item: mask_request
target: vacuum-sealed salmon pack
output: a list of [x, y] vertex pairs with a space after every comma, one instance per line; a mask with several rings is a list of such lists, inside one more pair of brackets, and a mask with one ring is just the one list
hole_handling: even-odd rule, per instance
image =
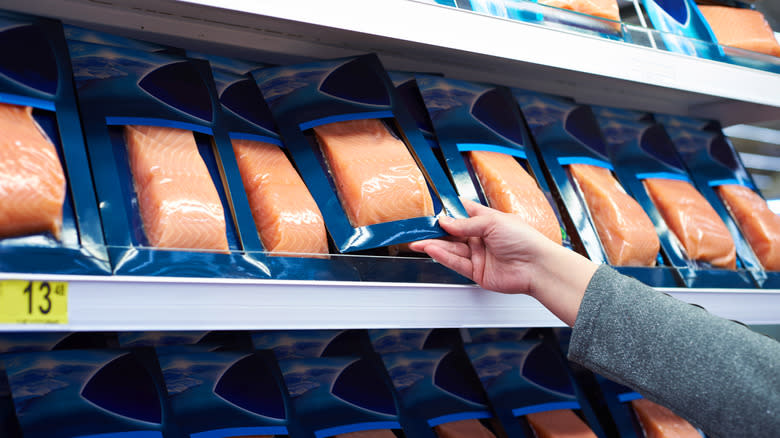
[[270, 277], [270, 269], [256, 257], [249, 257], [244, 250], [245, 241], [257, 238], [251, 214], [245, 203], [231, 201], [233, 197], [243, 195], [244, 191], [236, 160], [226, 134], [218, 126], [220, 110], [210, 69], [206, 63], [168, 54], [147, 52], [125, 48], [70, 41], [69, 46], [83, 124], [101, 212], [108, 250], [115, 274], [261, 278]]
[[439, 438], [460, 437], [478, 437], [491, 438], [497, 435], [495, 418], [477, 378], [470, 366], [462, 348], [430, 348], [425, 350], [410, 350], [382, 354], [381, 358], [393, 383], [397, 395], [401, 421], [407, 436]]
[[287, 402], [278, 366], [271, 356], [252, 352], [188, 352], [159, 348], [157, 353], [173, 417], [184, 437], [223, 438], [244, 436], [265, 437], [287, 435]]
[[666, 129], [676, 149], [690, 173], [697, 188], [713, 208], [733, 239], [739, 264], [750, 272], [757, 283], [763, 287], [774, 288], [780, 287], [780, 217], [771, 210], [742, 163], [738, 155], [726, 137], [718, 130], [707, 131], [682, 128], [667, 127]]
[[401, 429], [392, 390], [386, 374], [373, 359], [359, 356], [335, 356], [284, 360], [279, 361], [289, 403], [289, 419], [288, 428], [290, 436], [306, 438], [348, 437], [358, 433], [362, 436], [393, 437], [395, 432]]
[[77, 41], [102, 45], [120, 47], [149, 52], [170, 52], [176, 50], [168, 46], [163, 45], [126, 37], [110, 33], [98, 31], [72, 25], [66, 24], [63, 26], [65, 37], [68, 41]]
[[440, 329], [372, 329], [367, 331], [374, 351], [379, 355], [409, 351], [415, 351], [429, 349], [456, 349], [462, 345], [462, 339], [459, 329], [438, 328]]
[[615, 169], [608, 155], [607, 146], [595, 116], [589, 107], [563, 98], [515, 89], [513, 94], [531, 131], [556, 197], [563, 205], [571, 225], [573, 246], [596, 263], [608, 263], [620, 272], [633, 277], [651, 286], [664, 287], [678, 286], [679, 282], [675, 271], [669, 267], [661, 256], [659, 238], [653, 223], [641, 206], [615, 177]]
[[444, 214], [466, 218], [465, 211], [437, 160], [393, 86], [376, 55], [365, 55], [360, 57], [257, 70], [252, 73], [273, 114], [290, 156], [322, 213], [327, 229], [337, 250], [344, 253], [402, 244], [416, 240], [445, 236], [444, 232], [437, 224], [437, 216]]
[[466, 343], [464, 348], [496, 415], [508, 436], [516, 437], [555, 436], [602, 437], [607, 436], [590, 404], [574, 383], [571, 374], [559, 352], [546, 341], [538, 339], [519, 340], [482, 343]]
[[123, 350], [119, 349], [60, 351], [10, 354], [4, 361], [17, 417], [25, 438], [71, 438], [91, 436], [119, 436], [153, 438], [177, 438], [181, 436], [173, 420], [157, 358], [153, 349]]
[[108, 274], [110, 270], [82, 132], [72, 80], [72, 74], [61, 23], [56, 21], [0, 12], [0, 47], [4, 54], [0, 68], [0, 271], [23, 273]]
[[329, 256], [332, 251], [322, 214], [290, 157], [285, 144], [279, 135], [272, 115], [256, 83], [248, 73], [262, 64], [199, 53], [187, 52], [189, 58], [207, 61], [211, 68], [221, 111], [217, 124], [229, 139], [244, 189], [243, 193], [232, 193], [233, 203], [251, 211], [255, 229], [254, 236], [249, 230], [243, 234], [243, 249], [251, 256], [257, 255], [262, 262], [267, 265], [273, 278], [328, 280], [360, 280], [356, 268], [343, 258]]
[[664, 265], [673, 267], [682, 283], [689, 287], [756, 287], [750, 276], [741, 263], [738, 268], [735, 243], [728, 229], [706, 198], [697, 188], [675, 150], [672, 142], [662, 125], [649, 121], [622, 119], [597, 107], [599, 125], [608, 145], [608, 154], [615, 168], [618, 179], [651, 220], [662, 249]]
[[431, 119], [450, 175], [460, 196], [479, 202], [506, 213], [512, 213], [556, 243], [571, 247], [571, 243], [564, 228], [548, 185], [517, 106], [508, 88], [430, 76], [419, 75], [416, 80]]

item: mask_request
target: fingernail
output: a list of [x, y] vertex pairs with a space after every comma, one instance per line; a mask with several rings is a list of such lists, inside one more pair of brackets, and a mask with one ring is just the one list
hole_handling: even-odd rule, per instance
[[439, 222], [442, 224], [450, 224], [454, 222], [454, 219], [450, 217], [445, 215], [446, 216], [442, 216], [439, 218]]

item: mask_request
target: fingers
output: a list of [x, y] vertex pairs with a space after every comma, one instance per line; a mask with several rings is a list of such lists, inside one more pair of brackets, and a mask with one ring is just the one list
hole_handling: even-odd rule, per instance
[[496, 213], [499, 211], [465, 198], [460, 198], [461, 201], [469, 216], [482, 216]]
[[461, 237], [483, 237], [493, 224], [494, 220], [493, 215], [488, 215], [476, 216], [466, 219], [460, 219], [456, 220], [446, 216], [442, 216], [439, 220], [439, 224], [445, 231], [454, 236]]
[[[425, 247], [434, 242], [445, 242], [454, 244], [455, 243], [465, 244], [467, 239], [458, 237], [451, 236], [447, 236], [442, 238], [436, 239], [428, 239], [409, 243], [409, 249], [416, 252], [425, 252]], [[452, 248], [456, 247], [452, 244]], [[467, 249], [467, 246], [462, 246]]]
[[451, 252], [439, 243], [446, 241], [430, 241], [432, 242], [425, 247], [425, 252], [436, 261], [443, 265], [468, 278], [473, 280], [473, 266], [471, 260], [467, 257], [460, 256], [458, 253]]

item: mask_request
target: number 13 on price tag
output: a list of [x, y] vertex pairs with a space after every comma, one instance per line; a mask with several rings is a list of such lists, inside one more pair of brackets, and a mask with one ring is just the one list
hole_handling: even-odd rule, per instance
[[68, 284], [64, 282], [16, 280], [1, 280], [0, 285], [0, 324], [68, 324]]

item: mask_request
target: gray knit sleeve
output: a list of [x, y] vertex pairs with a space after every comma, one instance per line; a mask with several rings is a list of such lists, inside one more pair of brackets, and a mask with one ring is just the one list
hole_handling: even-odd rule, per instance
[[603, 265], [595, 273], [586, 291], [573, 329], [569, 351], [570, 359], [608, 378], [633, 388], [649, 399], [668, 407], [700, 428], [711, 437], [780, 437], [780, 343], [733, 322], [714, 316], [699, 308], [675, 299]]

